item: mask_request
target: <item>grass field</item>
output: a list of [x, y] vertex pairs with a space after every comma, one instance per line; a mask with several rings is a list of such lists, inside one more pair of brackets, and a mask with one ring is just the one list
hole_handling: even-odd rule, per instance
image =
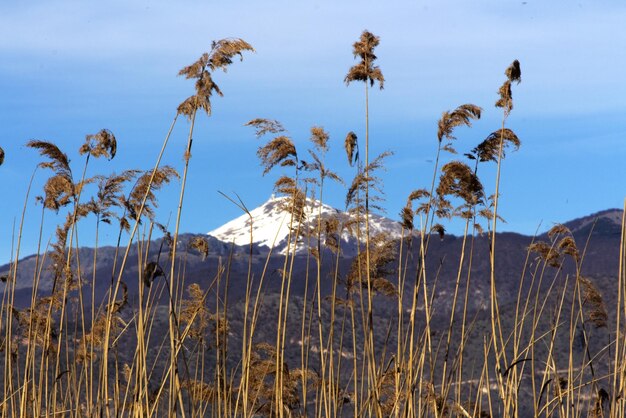
[[[544, 240], [536, 239], [519, 256], [525, 259], [513, 302], [503, 303], [499, 290], [504, 272], [497, 270], [500, 178], [506, 160], [522, 143], [506, 121], [513, 108], [513, 92], [521, 81], [520, 63], [515, 59], [506, 70], [494, 104], [503, 121], [481, 143], [468, 146], [455, 137], [455, 129], [480, 118], [484, 110], [468, 103], [443, 113], [433, 143], [435, 165], [430, 184], [416, 186], [400, 212], [403, 233], [400, 242], [370, 231], [370, 214], [377, 209], [384, 189], [377, 175], [389, 154], [369, 155], [369, 89], [383, 88], [385, 80], [374, 53], [380, 39], [365, 30], [353, 46], [355, 64], [344, 77], [347, 84], [364, 88], [366, 138], [348, 132], [343, 145], [354, 179], [342, 180], [324, 162], [330, 148], [329, 135], [321, 126], [311, 127], [310, 150], [298, 150], [278, 120], [254, 119], [248, 123], [259, 138], [270, 138], [258, 151], [263, 173], [280, 172], [275, 188], [289, 214], [290, 230], [286, 250], [260, 258], [253, 251], [252, 224], [249, 253], [239, 254], [236, 278], [233, 257], [210, 257], [209, 242], [201, 236], [183, 238], [179, 230], [187, 179], [197, 175], [191, 153], [196, 118], [211, 115], [211, 97], [223, 94], [211, 76], [254, 49], [242, 39], [214, 41], [210, 51], [179, 73], [195, 83], [194, 93], [179, 105], [173, 124], [187, 123], [189, 131], [182, 167], [161, 166], [171, 131], [166, 136], [152, 170], [85, 177], [92, 158], [114, 159], [118, 142], [108, 129], [86, 137], [72, 165], [65, 151], [48, 141], [30, 141], [27, 145], [42, 156], [37, 168], [50, 174], [38, 201], [41, 214], [26, 209], [39, 191], [29, 191], [14, 240], [14, 258], [3, 281], [0, 323], [3, 360], [1, 413], [13, 417], [224, 416], [527, 417], [623, 417], [626, 352], [623, 328], [625, 291], [623, 221], [617, 275], [606, 280], [600, 293], [596, 280], [582, 274], [587, 246], [562, 225], [553, 226]], [[30, 304], [21, 308], [15, 298], [25, 288], [19, 283], [21, 227], [25, 217], [54, 216], [60, 222], [49, 250], [42, 235], [31, 279]], [[429, 253], [453, 217], [465, 225], [453, 274], [443, 277]], [[344, 184], [348, 217], [318, 216], [310, 198], [323, 202], [327, 182]], [[170, 226], [155, 217], [158, 189], [178, 177], [181, 185], [178, 211]], [[80, 239], [79, 228], [120, 230], [114, 256], [100, 261], [98, 231], [94, 243]], [[486, 303], [477, 310], [473, 264], [488, 263]], [[192, 256], [214, 263], [212, 276], [200, 281], [186, 271]], [[341, 254], [341, 235], [349, 234], [362, 242], [355, 257], [347, 261]], [[241, 286], [241, 299], [229, 300], [231, 282]], [[496, 166], [494, 179], [481, 177], [485, 164]], [[435, 297], [443, 281], [449, 290], [444, 301]], [[478, 240], [489, 245], [487, 253], [474, 251]], [[607, 306], [601, 293], [611, 293], [614, 306]], [[248, 214], [248, 209], [236, 197], [230, 199]], [[265, 282], [276, 283], [269, 292]]]

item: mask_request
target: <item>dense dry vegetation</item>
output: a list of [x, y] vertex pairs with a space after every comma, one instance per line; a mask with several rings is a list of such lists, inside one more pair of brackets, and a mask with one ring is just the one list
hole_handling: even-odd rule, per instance
[[[494, 106], [502, 113], [502, 124], [472, 148], [461, 145], [454, 130], [480, 118], [484, 109], [467, 103], [445, 112], [439, 121], [432, 181], [411, 193], [400, 213], [403, 234], [400, 242], [370, 232], [369, 215], [379, 207], [383, 186], [377, 174], [389, 154], [369, 156], [369, 89], [385, 81], [374, 52], [380, 39], [365, 30], [353, 47], [356, 63], [343, 79], [348, 84], [363, 82], [366, 118], [364, 143], [351, 131], [343, 141], [348, 163], [354, 170], [354, 178], [346, 183], [325, 164], [331, 142], [329, 133], [317, 125], [311, 128], [311, 149], [301, 153], [278, 120], [256, 119], [248, 122], [258, 137], [271, 137], [258, 151], [264, 173], [282, 171], [274, 184], [290, 220], [288, 244], [284, 252], [260, 256], [253, 251], [252, 226], [249, 249], [232, 247], [225, 257], [212, 257], [209, 237], [182, 235], [179, 230], [187, 177], [193, 174], [191, 153], [196, 117], [211, 114], [212, 94], [223, 95], [212, 76], [254, 48], [241, 39], [223, 39], [179, 74], [195, 81], [195, 92], [178, 106], [172, 126], [184, 119], [190, 125], [182, 170], [160, 165], [172, 130], [167, 134], [152, 170], [85, 177], [91, 158], [115, 158], [117, 138], [106, 129], [88, 137], [78, 150], [84, 161], [82, 168], [71, 166], [67, 155], [50, 141], [31, 141], [27, 144], [44, 159], [37, 167], [50, 175], [39, 198], [41, 222], [51, 213], [61, 219], [49, 249], [42, 235], [28, 285], [19, 284], [21, 227], [16, 234], [14, 257], [4, 281], [1, 306], [2, 416], [194, 416], [311, 416], [494, 417], [499, 416], [624, 417], [624, 368], [626, 357], [624, 334], [624, 246], [620, 243], [617, 274], [603, 281], [603, 291], [615, 294], [613, 306], [607, 306], [595, 280], [582, 274], [587, 244], [561, 224], [519, 250], [524, 267], [516, 279], [517, 292], [511, 300], [497, 291], [510, 274], [498, 268], [500, 175], [506, 151], [518, 149], [522, 142], [506, 124], [513, 107], [512, 88], [522, 80], [519, 61], [508, 66]], [[444, 267], [430, 256], [451, 218], [460, 218], [465, 226], [456, 257]], [[327, 182], [345, 183], [347, 217], [322, 216], [312, 210], [310, 197], [323, 202]], [[179, 208], [171, 227], [155, 217], [158, 190], [174, 178], [181, 178]], [[103, 227], [120, 229], [112, 258], [98, 248], [98, 230]], [[354, 258], [343, 257], [341, 246], [346, 233], [362, 242]], [[211, 264], [211, 277], [193, 278], [190, 265], [194, 259]], [[95, 230], [96, 242], [79, 241], [77, 225]], [[484, 164], [495, 164], [495, 179], [480, 178]], [[22, 307], [15, 299], [27, 287], [30, 303]], [[478, 264], [487, 265], [488, 277], [473, 276]], [[445, 299], [437, 298], [437, 287], [449, 289]], [[244, 290], [232, 300], [231, 283]], [[485, 302], [477, 303], [477, 289], [484, 289]], [[228, 198], [249, 214], [241, 199]]]

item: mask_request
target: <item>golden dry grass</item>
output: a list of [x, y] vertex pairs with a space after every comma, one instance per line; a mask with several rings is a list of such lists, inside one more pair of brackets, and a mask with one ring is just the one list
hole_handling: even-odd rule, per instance
[[[211, 76], [254, 48], [241, 39], [214, 41], [211, 50], [179, 74], [196, 81], [194, 94], [180, 104], [176, 113], [187, 117], [190, 125], [182, 175], [175, 168], [160, 165], [171, 131], [167, 135], [152, 171], [127, 170], [120, 174], [85, 176], [90, 158], [115, 158], [117, 147], [115, 136], [108, 129], [88, 136], [77, 152], [85, 159], [80, 179], [66, 154], [51, 142], [38, 140], [27, 143], [46, 159], [38, 167], [52, 171], [42, 190], [42, 214], [51, 210], [60, 220], [52, 246], [37, 252], [29, 307], [17, 308], [15, 302], [20, 265], [19, 252], [3, 280], [0, 326], [4, 359], [1, 416], [192, 416], [293, 417], [297, 416], [492, 417], [542, 416], [575, 417], [624, 417], [624, 367], [626, 356], [623, 325], [625, 278], [623, 221], [618, 273], [609, 291], [617, 293], [617, 305], [608, 307], [594, 279], [581, 274], [585, 250], [565, 226], [551, 229], [545, 241], [535, 240], [523, 255], [526, 259], [514, 302], [501, 303], [496, 285], [504, 272], [496, 270], [499, 183], [505, 147], [520, 148], [521, 140], [504, 124], [513, 108], [511, 84], [522, 79], [518, 60], [509, 67], [496, 104], [503, 112], [502, 126], [473, 148], [462, 145], [453, 133], [481, 116], [483, 109], [468, 103], [443, 114], [438, 126], [435, 170], [430, 187], [412, 191], [401, 211], [403, 233], [399, 243], [384, 235], [369, 235], [369, 217], [384, 187], [376, 173], [384, 167], [386, 152], [369, 162], [367, 126], [365, 163], [359, 159], [358, 137], [351, 131], [343, 142], [348, 161], [356, 172], [345, 188], [347, 216], [325, 217], [314, 209], [312, 196], [322, 202], [327, 181], [344, 183], [326, 164], [326, 154], [333, 151], [333, 137], [320, 126], [311, 127], [309, 163], [303, 162], [293, 140], [276, 120], [254, 119], [246, 124], [256, 129], [256, 136], [277, 135], [257, 150], [263, 173], [282, 171], [274, 185], [290, 215], [287, 249], [260, 262], [253, 254], [252, 216], [246, 276], [230, 277], [235, 258], [231, 252], [227, 260], [212, 258], [208, 240], [197, 236], [182, 246], [179, 229], [186, 182], [190, 172], [192, 140], [197, 110], [211, 114], [211, 94], [223, 95]], [[81, 254], [79, 232], [90, 220], [116, 229], [119, 237], [111, 270], [106, 272], [104, 298], [95, 291], [102, 288], [97, 233], [90, 263]], [[430, 256], [433, 234], [443, 238], [448, 219], [461, 218], [465, 225], [453, 274], [444, 278]], [[364, 81], [366, 87], [385, 83], [373, 52], [380, 39], [365, 30], [352, 49], [361, 61], [349, 70], [345, 82]], [[181, 175], [179, 206], [172, 230], [156, 221], [157, 190]], [[472, 276], [473, 263], [489, 263], [488, 317], [480, 318], [473, 301], [480, 278]], [[216, 263], [215, 275], [199, 284], [187, 275], [190, 257]], [[341, 272], [343, 239], [348, 234], [361, 243], [346, 272]], [[490, 243], [488, 261], [477, 256], [483, 228]], [[497, 163], [496, 179], [480, 178], [482, 163]], [[229, 286], [245, 287], [243, 300], [229, 300]], [[437, 287], [448, 283], [448, 305], [437, 299]], [[467, 162], [457, 158], [456, 147], [468, 148]], [[131, 277], [138, 294], [129, 295], [126, 277]], [[304, 281], [303, 294], [294, 293], [294, 281]], [[131, 265], [130, 249], [136, 250], [136, 265]], [[155, 226], [164, 237], [152, 241]], [[268, 290], [268, 281], [278, 281], [276, 290]], [[250, 215], [242, 200], [232, 201]], [[599, 346], [592, 336], [606, 338]], [[45, 286], [46, 277], [52, 277], [52, 286]]]

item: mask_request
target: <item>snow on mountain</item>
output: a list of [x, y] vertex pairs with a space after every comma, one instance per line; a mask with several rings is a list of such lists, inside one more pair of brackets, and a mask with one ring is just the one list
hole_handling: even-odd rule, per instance
[[[268, 201], [250, 212], [251, 220], [247, 213], [211, 231], [207, 234], [222, 241], [242, 245], [249, 245], [251, 241], [250, 235], [251, 231], [250, 226], [252, 221], [252, 243], [274, 249], [282, 253], [286, 248], [289, 235], [289, 228], [291, 220], [291, 215], [282, 209], [288, 198], [271, 196]], [[306, 225], [311, 226], [317, 225], [317, 219], [321, 211], [322, 220], [334, 216], [344, 222], [349, 220], [349, 215], [344, 212], [325, 204], [320, 204], [318, 200], [307, 199], [306, 214]], [[379, 233], [386, 233], [392, 238], [400, 238], [402, 229], [399, 223], [379, 215], [370, 214], [370, 235], [375, 235]], [[356, 244], [356, 240], [345, 231], [342, 235], [342, 248], [348, 250], [345, 244]], [[305, 250], [305, 246], [299, 243], [298, 252]]]

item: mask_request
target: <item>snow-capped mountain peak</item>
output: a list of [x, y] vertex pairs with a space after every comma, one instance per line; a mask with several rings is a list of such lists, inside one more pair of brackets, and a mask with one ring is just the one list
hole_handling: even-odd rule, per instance
[[[244, 246], [252, 243], [256, 245], [263, 246], [282, 252], [286, 249], [289, 238], [291, 221], [291, 215], [284, 208], [288, 202], [288, 197], [276, 197], [272, 195], [269, 200], [260, 206], [250, 211], [250, 215], [244, 214], [209, 232], [208, 234], [222, 241]], [[312, 199], [307, 199], [305, 210], [306, 221], [304, 226], [316, 226], [320, 214], [323, 220], [334, 216], [345, 224], [351, 216], [344, 212]], [[378, 215], [370, 214], [370, 234], [386, 233], [391, 238], [399, 238], [401, 234], [401, 227], [399, 223]], [[342, 241], [346, 244], [350, 242], [356, 243], [356, 239], [350, 237], [346, 230], [341, 235]], [[298, 251], [306, 250], [306, 246], [301, 243], [298, 247]], [[348, 249], [343, 244], [342, 248]]]

